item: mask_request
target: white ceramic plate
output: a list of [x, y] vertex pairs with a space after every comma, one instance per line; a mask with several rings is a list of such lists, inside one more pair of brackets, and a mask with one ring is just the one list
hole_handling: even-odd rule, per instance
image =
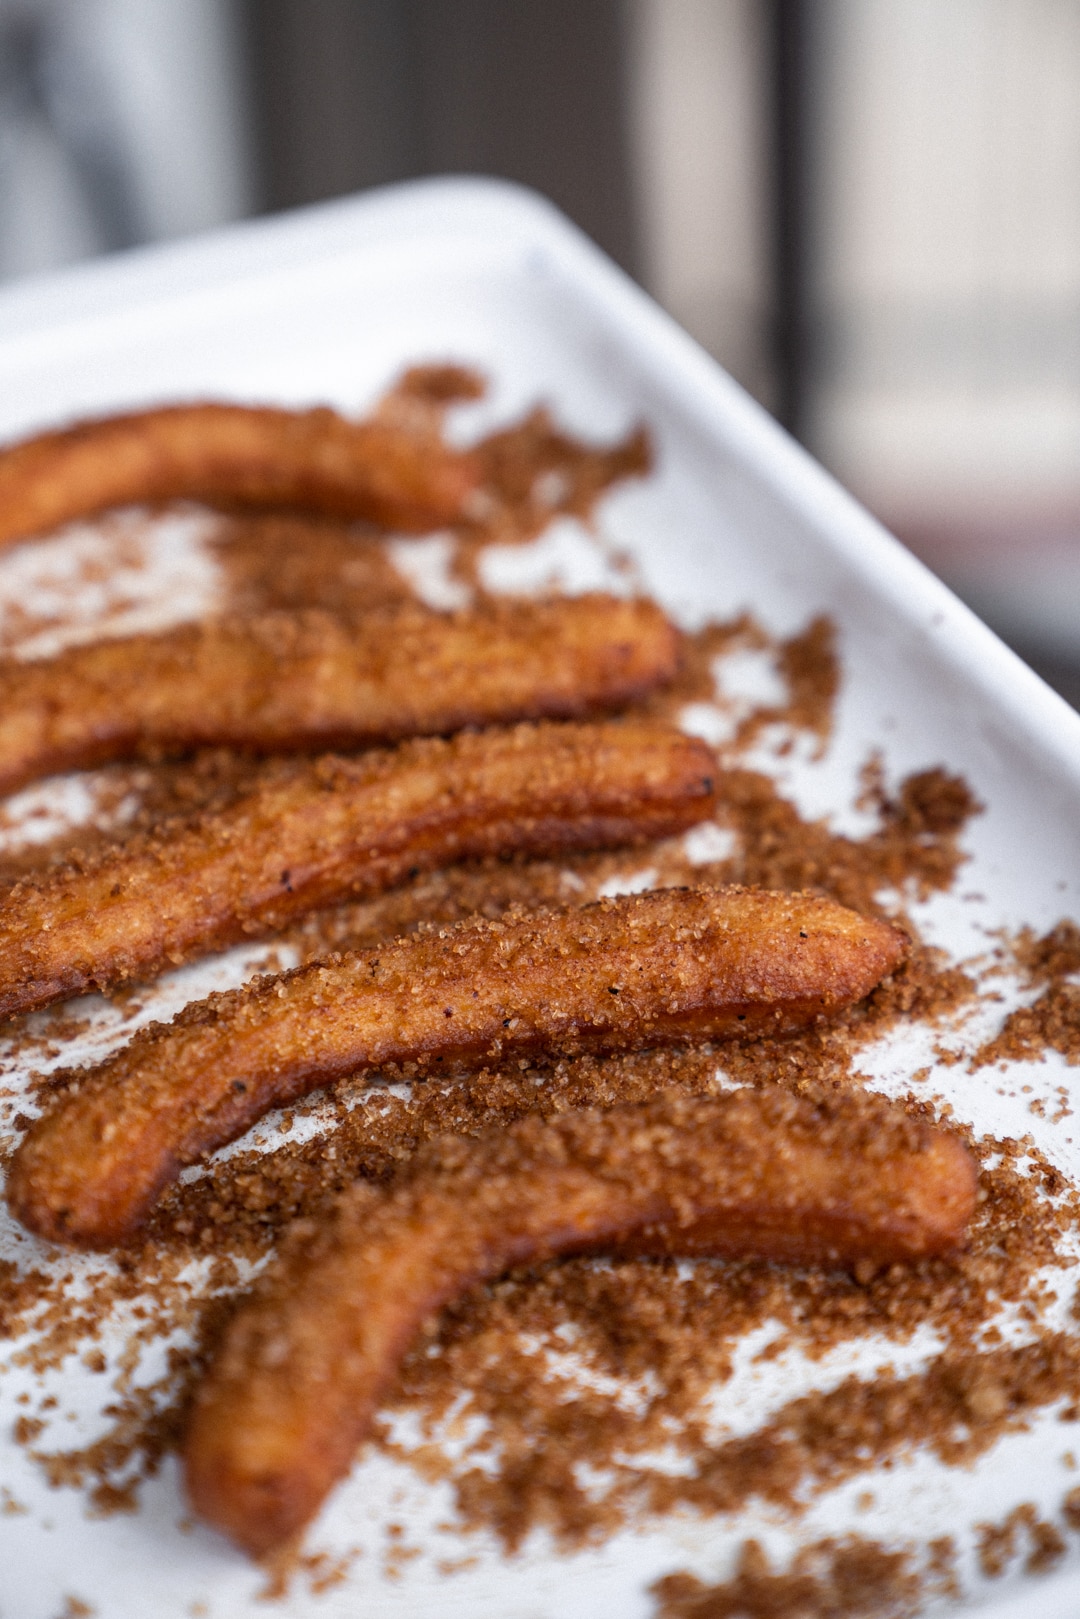
[[[987, 929], [1028, 923], [1040, 929], [1080, 909], [1080, 720], [827, 477], [671, 322], [544, 202], [498, 183], [453, 181], [420, 184], [65, 274], [0, 296], [0, 436], [7, 437], [92, 411], [199, 396], [364, 407], [406, 361], [447, 358], [478, 366], [494, 380], [491, 400], [464, 413], [469, 432], [547, 399], [573, 431], [606, 439], [643, 416], [657, 435], [659, 472], [604, 503], [603, 530], [634, 555], [651, 591], [688, 626], [747, 607], [782, 634], [827, 610], [840, 626], [845, 678], [835, 739], [821, 762], [799, 752], [784, 764], [786, 784], [806, 810], [850, 817], [857, 770], [874, 746], [883, 749], [891, 778], [937, 762], [964, 773], [988, 808], [965, 839], [973, 856], [954, 892], [919, 909], [925, 933], [960, 958], [985, 947]], [[318, 1595], [300, 1580], [282, 1606], [289, 1615], [421, 1614], [642, 1619], [652, 1611], [648, 1583], [677, 1567], [722, 1579], [741, 1540], [753, 1532], [780, 1550], [791, 1544], [781, 1520], [749, 1512], [737, 1522], [650, 1521], [594, 1550], [563, 1557], [538, 1538], [510, 1561], [481, 1536], [462, 1540], [440, 1528], [450, 1497], [379, 1456], [362, 1461], [311, 1532], [311, 1546], [333, 1554], [360, 1542], [369, 1548], [343, 1583]], [[211, 1532], [186, 1526], [174, 1466], [146, 1487], [138, 1514], [91, 1520], [77, 1491], [50, 1491], [9, 1433], [28, 1374], [0, 1345], [0, 1481], [28, 1511], [0, 1517], [0, 1619], [55, 1619], [72, 1597], [107, 1619], [265, 1614], [261, 1576]], [[874, 1476], [875, 1510], [855, 1514], [855, 1485], [817, 1503], [798, 1531], [801, 1539], [850, 1528], [888, 1540], [956, 1533], [1030, 1499], [1051, 1514], [1073, 1482], [1060, 1457], [1080, 1436], [1051, 1415], [992, 1450], [972, 1472], [947, 1471], [921, 1456]], [[932, 1084], [980, 1129], [1020, 1135], [1031, 1128], [1043, 1149], [1075, 1178], [1080, 1172], [1080, 1132], [1033, 1117], [1023, 1095], [1000, 1095], [994, 1077], [942, 1069]], [[196, 544], [182, 522], [159, 541], [132, 624], [196, 613], [208, 590]], [[965, 1552], [971, 1596], [999, 1613], [1075, 1614], [1080, 1603], [1080, 1578], [1066, 1571], [1031, 1588], [1023, 1577], [981, 1587]], [[158, 1014], [250, 969], [251, 953], [175, 974], [147, 1006]], [[913, 1068], [930, 1059], [926, 1030], [891, 1040], [869, 1059], [884, 1089], [903, 1089]], [[62, 1405], [75, 1413], [70, 1433], [93, 1437], [101, 1398], [97, 1382], [73, 1363], [64, 1370]], [[812, 1376], [785, 1365], [782, 1376], [741, 1379], [740, 1427]], [[539, 552], [585, 582], [597, 575], [596, 551], [564, 529]], [[388, 1581], [377, 1552], [387, 1519], [402, 1521], [423, 1552]], [[0, 604], [28, 586], [24, 551], [0, 559]], [[1052, 1060], [1028, 1075], [1042, 1094], [1061, 1082], [1077, 1092], [1075, 1072]], [[0, 1220], [0, 1256], [31, 1261], [35, 1245]], [[873, 1354], [870, 1347], [812, 1375], [832, 1380]], [[438, 1560], [472, 1554], [472, 1567], [441, 1575]], [[110, 605], [96, 600], [85, 611], [91, 629]]]

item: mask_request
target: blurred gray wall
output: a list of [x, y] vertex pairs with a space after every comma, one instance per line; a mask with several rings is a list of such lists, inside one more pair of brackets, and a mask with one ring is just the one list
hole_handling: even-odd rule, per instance
[[262, 155], [261, 202], [274, 209], [414, 176], [448, 172], [496, 174], [545, 192], [623, 265], [635, 272], [640, 264], [639, 232], [630, 157], [628, 38], [623, 0], [249, 0], [240, 8], [249, 51], [257, 145]]

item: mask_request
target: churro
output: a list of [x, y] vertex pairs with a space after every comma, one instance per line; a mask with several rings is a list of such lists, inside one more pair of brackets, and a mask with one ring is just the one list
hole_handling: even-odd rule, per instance
[[563, 1115], [548, 1123], [532, 1117], [478, 1139], [443, 1137], [419, 1152], [399, 1184], [387, 1191], [361, 1183], [343, 1194], [323, 1222], [298, 1222], [281, 1256], [236, 1317], [196, 1394], [184, 1452], [187, 1492], [197, 1512], [253, 1555], [264, 1556], [292, 1542], [349, 1467], [423, 1322], [472, 1286], [513, 1266], [584, 1251], [749, 1258], [848, 1268], [908, 1262], [958, 1249], [975, 1206], [977, 1181], [973, 1159], [958, 1138], [915, 1119], [882, 1098], [856, 1093], [819, 1105], [783, 1092], [742, 1090], [706, 1099], [667, 1091], [640, 1105]]
[[363, 519], [403, 531], [427, 531], [461, 519], [480, 475], [476, 457], [450, 449], [433, 433], [414, 433], [386, 420], [351, 421], [328, 407], [304, 411], [208, 402], [166, 407], [90, 420], [29, 438], [0, 452], [0, 547], [112, 507], [189, 499], [229, 509], [300, 509], [345, 519]]
[[188, 1007], [172, 1024], [149, 1026], [32, 1125], [10, 1163], [6, 1198], [21, 1223], [51, 1240], [101, 1248], [130, 1237], [181, 1167], [238, 1136], [272, 1107], [289, 1103], [323, 1083], [391, 1066], [407, 1075], [441, 1073], [529, 1054], [638, 1049], [661, 1044], [795, 1030], [860, 1000], [904, 958], [907, 940], [896, 929], [817, 896], [727, 888], [661, 890], [567, 910], [520, 913], [496, 922], [479, 918], [390, 941], [385, 946], [318, 962]]
[[706, 745], [660, 723], [541, 724], [406, 743], [391, 751], [284, 762], [224, 810], [177, 818], [145, 836], [12, 886], [0, 910], [0, 1017], [32, 1010], [64, 997], [154, 974], [180, 962], [280, 928], [296, 916], [342, 899], [373, 894], [418, 873], [468, 858], [616, 846], [675, 834], [708, 817], [715, 805], [715, 763]]
[[409, 606], [349, 619], [315, 609], [184, 625], [169, 631], [72, 647], [48, 660], [0, 663], [0, 793], [50, 773], [135, 756], [221, 744], [258, 753], [350, 747], [515, 720], [579, 717], [622, 706], [671, 678], [678, 665], [678, 633], [655, 604], [595, 594], [572, 599], [488, 604], [468, 612], [444, 614]]

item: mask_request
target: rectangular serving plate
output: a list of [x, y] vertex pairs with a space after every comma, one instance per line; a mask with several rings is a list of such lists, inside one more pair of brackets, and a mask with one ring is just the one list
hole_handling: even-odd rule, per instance
[[[837, 621], [845, 675], [835, 734], [823, 760], [805, 749], [770, 767], [806, 811], [850, 823], [859, 767], [879, 748], [891, 779], [939, 762], [965, 775], [986, 807], [964, 840], [971, 856], [955, 891], [916, 909], [926, 936], [963, 958], [986, 947], [990, 931], [1080, 914], [1080, 719], [799, 449], [692, 341], [546, 202], [500, 182], [451, 180], [419, 183], [76, 270], [0, 294], [0, 439], [107, 410], [199, 397], [364, 408], [407, 362], [448, 359], [477, 366], [493, 380], [490, 399], [465, 411], [461, 431], [475, 432], [544, 399], [574, 432], [605, 440], [644, 418], [658, 445], [657, 474], [610, 497], [600, 512], [603, 535], [632, 556], [648, 588], [688, 627], [747, 609], [781, 635], [825, 611]], [[437, 1527], [451, 1498], [378, 1457], [364, 1461], [311, 1534], [332, 1555], [360, 1538], [375, 1547], [388, 1519], [401, 1519], [426, 1551], [390, 1581], [367, 1553], [337, 1586], [318, 1593], [298, 1582], [278, 1608], [289, 1616], [444, 1613], [637, 1619], [653, 1612], [647, 1585], [676, 1567], [723, 1579], [748, 1532], [779, 1545], [784, 1526], [762, 1515], [715, 1523], [680, 1518], [629, 1528], [602, 1546], [566, 1557], [536, 1537], [512, 1560], [481, 1537], [449, 1537]], [[261, 1576], [209, 1531], [177, 1527], [185, 1514], [173, 1465], [148, 1486], [135, 1516], [91, 1520], [76, 1492], [48, 1492], [8, 1432], [16, 1412], [0, 1381], [0, 1479], [30, 1511], [0, 1518], [0, 1619], [52, 1619], [73, 1596], [107, 1619], [159, 1616], [266, 1614]], [[920, 1457], [871, 1478], [884, 1503], [868, 1517], [843, 1490], [798, 1530], [926, 1539], [1034, 1500], [1050, 1511], [1070, 1484], [1060, 1457], [1076, 1430], [1051, 1420], [1000, 1443], [973, 1473], [948, 1472]], [[932, 1085], [981, 1131], [1034, 1136], [1071, 1177], [1080, 1178], [1080, 1146], [987, 1077], [935, 1072]], [[1079, 1560], [1074, 1554], [1057, 1577], [970, 1587], [981, 1612], [1073, 1616], [1080, 1606]], [[597, 553], [567, 532], [541, 542], [534, 558], [587, 580]], [[901, 1037], [880, 1054], [874, 1075], [885, 1089], [902, 1090], [926, 1051]], [[1032, 1072], [1040, 1087], [1065, 1084], [1080, 1113], [1076, 1074], [1055, 1058]], [[438, 1561], [453, 1552], [474, 1566], [440, 1574]], [[4, 1226], [0, 1252], [15, 1251]]]

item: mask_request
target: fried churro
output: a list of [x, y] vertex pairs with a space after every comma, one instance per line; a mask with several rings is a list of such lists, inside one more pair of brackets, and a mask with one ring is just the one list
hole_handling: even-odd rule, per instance
[[284, 764], [224, 810], [181, 818], [96, 857], [13, 885], [0, 908], [0, 1017], [35, 1009], [67, 996], [149, 975], [243, 939], [271, 932], [303, 913], [348, 897], [374, 894], [423, 871], [472, 857], [618, 846], [675, 834], [707, 818], [715, 806], [715, 761], [704, 744], [660, 723], [545, 724], [405, 743], [397, 750]]
[[207, 402], [172, 406], [90, 420], [24, 440], [0, 452], [0, 547], [112, 507], [189, 499], [229, 509], [300, 509], [345, 519], [363, 519], [403, 531], [426, 531], [460, 520], [480, 475], [476, 457], [450, 449], [433, 433], [417, 433], [385, 420], [352, 421], [326, 407], [304, 411]]
[[223, 745], [258, 753], [356, 746], [515, 720], [579, 717], [622, 706], [672, 677], [678, 665], [679, 634], [655, 604], [594, 594], [571, 599], [486, 604], [470, 612], [442, 614], [410, 605], [349, 619], [315, 609], [186, 625], [164, 632], [73, 647], [46, 661], [0, 663], [0, 793], [56, 771], [194, 747]]
[[411, 1342], [433, 1314], [474, 1285], [511, 1267], [584, 1251], [749, 1258], [846, 1268], [908, 1262], [958, 1249], [976, 1202], [975, 1162], [959, 1138], [915, 1120], [883, 1098], [856, 1093], [819, 1105], [783, 1092], [740, 1090], [708, 1099], [665, 1091], [643, 1104], [563, 1115], [547, 1123], [532, 1117], [478, 1139], [443, 1137], [418, 1152], [400, 1184], [385, 1191], [362, 1183], [344, 1193], [323, 1222], [301, 1221], [287, 1237], [283, 1253], [234, 1320], [195, 1398], [184, 1450], [187, 1491], [196, 1511], [255, 1557], [270, 1554], [293, 1541], [350, 1466]]
[[479, 918], [393, 940], [383, 947], [327, 959], [191, 1006], [169, 1025], [151, 1025], [34, 1123], [10, 1162], [8, 1204], [21, 1223], [50, 1240], [102, 1248], [131, 1236], [180, 1167], [236, 1137], [270, 1109], [344, 1076], [391, 1066], [406, 1074], [439, 1073], [527, 1054], [636, 1049], [659, 1044], [794, 1030], [863, 998], [905, 956], [906, 940], [892, 927], [816, 896], [729, 888], [661, 890], [569, 910], [520, 913], [496, 922]]

